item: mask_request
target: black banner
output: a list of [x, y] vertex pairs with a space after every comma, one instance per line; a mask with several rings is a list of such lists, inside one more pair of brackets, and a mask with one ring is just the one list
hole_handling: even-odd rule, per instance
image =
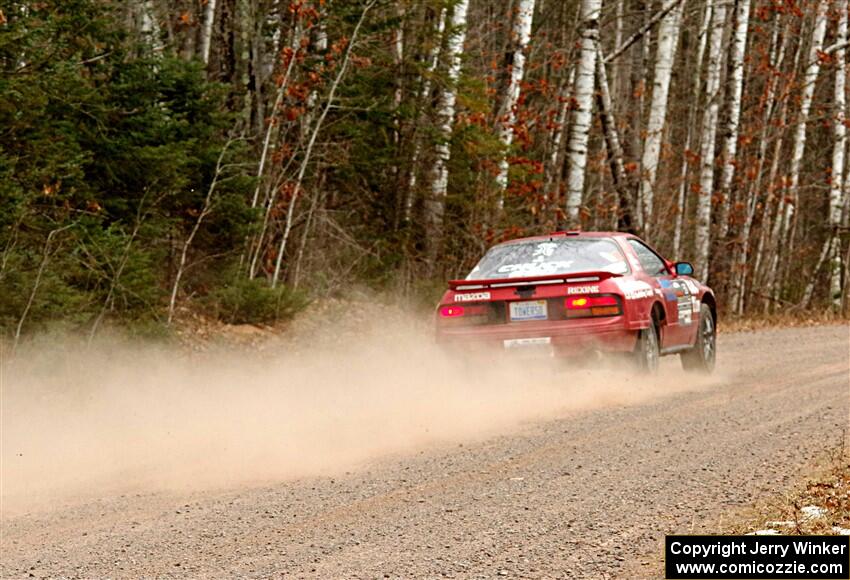
[[667, 579], [850, 579], [850, 536], [749, 536], [667, 536], [665, 540], [665, 574]]

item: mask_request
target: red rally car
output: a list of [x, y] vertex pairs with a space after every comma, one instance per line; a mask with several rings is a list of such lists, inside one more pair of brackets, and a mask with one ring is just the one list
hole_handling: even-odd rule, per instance
[[627, 233], [570, 231], [508, 241], [491, 248], [464, 280], [451, 280], [436, 312], [437, 342], [450, 347], [476, 345], [544, 352], [554, 356], [578, 356], [591, 352], [628, 354], [642, 371], [655, 372], [661, 355], [680, 354], [684, 369], [707, 373], [713, 371], [716, 354], [716, 301], [711, 289], [692, 278], [693, 266], [686, 262], [670, 262], [639, 238]]

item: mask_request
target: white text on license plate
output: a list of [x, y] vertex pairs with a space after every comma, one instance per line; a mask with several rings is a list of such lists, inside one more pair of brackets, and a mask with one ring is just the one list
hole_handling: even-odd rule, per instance
[[549, 345], [551, 344], [551, 337], [541, 337], [537, 338], [507, 339], [503, 341], [504, 349], [509, 349], [531, 347], [537, 347]]
[[547, 302], [544, 300], [531, 301], [513, 302], [509, 304], [510, 310], [510, 320], [515, 321], [542, 320], [547, 320]]

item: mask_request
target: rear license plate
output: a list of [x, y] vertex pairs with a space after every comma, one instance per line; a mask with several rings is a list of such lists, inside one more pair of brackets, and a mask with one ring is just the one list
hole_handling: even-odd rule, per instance
[[531, 301], [513, 302], [509, 304], [510, 314], [510, 321], [548, 320], [546, 300], [537, 300]]
[[503, 341], [504, 347], [506, 349], [511, 349], [547, 346], [551, 344], [551, 337], [540, 337], [538, 338], [508, 339]]

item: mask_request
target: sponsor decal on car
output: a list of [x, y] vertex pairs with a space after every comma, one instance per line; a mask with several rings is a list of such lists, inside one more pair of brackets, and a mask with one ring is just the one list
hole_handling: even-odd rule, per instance
[[454, 295], [454, 301], [456, 302], [477, 301], [488, 300], [492, 297], [490, 292], [477, 292], [479, 293], [457, 294]]
[[594, 285], [594, 286], [567, 287], [567, 294], [584, 294], [599, 293], [599, 286]]
[[639, 281], [619, 281], [619, 286], [627, 300], [636, 300], [651, 297], [654, 295], [654, 291], [652, 287], [645, 282]]
[[690, 325], [692, 322], [692, 307], [689, 299], [686, 301], [679, 301], [677, 306], [678, 312], [678, 318], [679, 324], [684, 325]]
[[695, 310], [693, 303], [695, 299], [693, 295], [698, 289], [694, 283], [687, 280], [660, 280], [659, 283], [663, 290], [665, 300], [677, 303], [677, 319], [679, 324], [684, 325], [688, 325], [692, 324], [692, 315]]

